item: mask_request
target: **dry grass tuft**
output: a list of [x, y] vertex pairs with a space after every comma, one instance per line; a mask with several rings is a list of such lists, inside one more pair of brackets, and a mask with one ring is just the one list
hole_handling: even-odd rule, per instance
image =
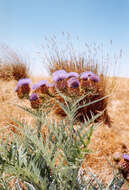
[[23, 63], [18, 63], [20, 64], [12, 64], [13, 70], [13, 76], [15, 80], [18, 80], [22, 78], [28, 78], [29, 77], [28, 70], [27, 66]]
[[18, 64], [12, 63], [8, 64], [4, 63], [6, 64], [1, 64], [0, 67], [0, 79], [7, 81], [13, 80], [17, 80], [17, 81], [22, 78], [27, 78], [29, 77], [28, 70], [25, 64], [21, 63], [16, 63]]
[[9, 48], [10, 47], [4, 46], [6, 47], [1, 47], [1, 48], [3, 52], [2, 59], [1, 57], [0, 64], [0, 79], [2, 79], [6, 81], [14, 80], [18, 80], [17, 81], [22, 78], [28, 78], [29, 76], [29, 68], [25, 61], [23, 61], [23, 60], [16, 52]]

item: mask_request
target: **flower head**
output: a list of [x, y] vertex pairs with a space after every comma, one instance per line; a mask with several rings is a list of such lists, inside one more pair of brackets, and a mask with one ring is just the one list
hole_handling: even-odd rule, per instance
[[73, 78], [70, 78], [67, 82], [69, 88], [77, 88], [78, 87], [80, 83], [78, 79], [75, 77], [71, 77]]
[[82, 72], [80, 76], [80, 79], [84, 79], [85, 80], [92, 76], [93, 74], [94, 76], [94, 73], [90, 71], [85, 71], [87, 72]]
[[29, 98], [31, 105], [32, 108], [35, 109], [39, 109], [42, 105], [42, 101], [41, 100], [36, 93], [32, 93], [30, 97]]
[[81, 73], [81, 74], [80, 78], [85, 80], [90, 79], [91, 81], [98, 82], [99, 81], [99, 77], [97, 75], [90, 71], [85, 72]]
[[99, 82], [99, 77], [96, 75], [94, 74], [89, 77], [90, 80], [95, 82]]
[[45, 80], [43, 80], [33, 85], [32, 88], [34, 90], [38, 89], [42, 86], [47, 85], [47, 81]]
[[31, 80], [28, 78], [23, 78], [25, 79], [21, 79], [19, 80], [15, 89], [15, 92], [17, 92], [20, 87], [24, 85], [28, 85], [28, 87], [31, 83]]
[[76, 72], [71, 72], [67, 73], [67, 78], [74, 77], [78, 78], [79, 76], [80, 75]]
[[124, 154], [121, 156], [125, 159], [123, 160], [129, 161], [129, 154]]
[[29, 98], [30, 101], [33, 101], [38, 99], [38, 97], [36, 93], [32, 93]]
[[64, 70], [59, 70], [55, 71], [52, 75], [52, 77], [53, 81], [58, 82], [60, 80], [66, 79], [67, 77], [67, 72]]

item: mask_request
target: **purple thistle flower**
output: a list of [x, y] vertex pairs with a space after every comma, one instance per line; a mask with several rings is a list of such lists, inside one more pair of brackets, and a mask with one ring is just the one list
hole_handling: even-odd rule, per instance
[[123, 154], [122, 156], [124, 159], [125, 160], [129, 161], [129, 154]]
[[80, 76], [80, 79], [87, 79], [93, 75], [94, 75], [94, 73], [90, 71], [85, 71], [87, 72], [82, 72]]
[[67, 78], [72, 77], [74, 77], [78, 78], [79, 76], [80, 75], [76, 72], [70, 72], [67, 74]]
[[45, 80], [43, 80], [37, 83], [32, 86], [32, 89], [35, 90], [41, 87], [42, 86], [47, 85], [47, 81]]
[[19, 88], [20, 87], [27, 84], [28, 85], [32, 84], [31, 83], [31, 80], [28, 78], [23, 78], [25, 79], [21, 79], [19, 80], [15, 89], [15, 91], [16, 93]]
[[67, 77], [67, 72], [64, 70], [59, 70], [55, 71], [52, 75], [52, 77], [53, 81], [58, 82], [60, 80], [66, 79]]
[[71, 78], [67, 81], [67, 83], [69, 88], [77, 88], [78, 87], [80, 83], [78, 79], [74, 77], [73, 77]]
[[38, 99], [38, 97], [36, 93], [32, 93], [29, 98], [30, 101], [33, 101]]
[[89, 76], [89, 78], [91, 81], [98, 82], [99, 81], [99, 77], [97, 75], [93, 74], [94, 75]]

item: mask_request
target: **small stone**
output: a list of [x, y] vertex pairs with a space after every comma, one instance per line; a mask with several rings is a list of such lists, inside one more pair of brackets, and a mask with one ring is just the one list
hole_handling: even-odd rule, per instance
[[122, 154], [119, 152], [115, 152], [113, 155], [114, 162], [115, 161], [120, 161]]

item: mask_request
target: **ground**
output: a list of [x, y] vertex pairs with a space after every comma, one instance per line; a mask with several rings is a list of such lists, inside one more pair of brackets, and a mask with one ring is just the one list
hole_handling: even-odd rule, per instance
[[[112, 124], [110, 128], [106, 125], [102, 125], [96, 129], [92, 138], [91, 143], [89, 147], [94, 153], [87, 155], [82, 165], [83, 167], [87, 167], [101, 179], [105, 182], [109, 182], [112, 178], [113, 172], [112, 174], [113, 169], [109, 163], [115, 164], [112, 158], [113, 153], [116, 152], [129, 153], [129, 78], [117, 78], [116, 88], [113, 92], [108, 105], [108, 112], [112, 120]], [[0, 133], [0, 137], [6, 139], [9, 134], [11, 135], [10, 131], [16, 132], [14, 126], [13, 128], [14, 123], [12, 122], [12, 118], [16, 118], [20, 120], [25, 120], [31, 124], [33, 118], [26, 114], [18, 108], [15, 104], [26, 105], [26, 103], [29, 107], [29, 102], [24, 102], [18, 99], [14, 91], [16, 85], [16, 81], [10, 81], [8, 82], [0, 80]], [[123, 186], [122, 190], [126, 190], [128, 188], [125, 186]], [[38, 79], [33, 79], [34, 82]]]

